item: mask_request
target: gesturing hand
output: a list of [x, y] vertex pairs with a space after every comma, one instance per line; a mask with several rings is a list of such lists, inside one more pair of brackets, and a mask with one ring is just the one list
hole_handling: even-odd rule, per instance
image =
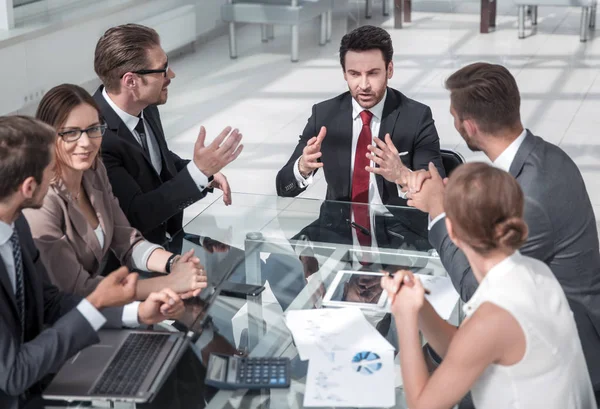
[[191, 291], [193, 296], [197, 296], [201, 291], [202, 289], [207, 287], [207, 279], [200, 261], [197, 257], [194, 257], [194, 250], [190, 250], [175, 260], [172, 266], [169, 276], [169, 287], [175, 292], [189, 296], [188, 292]]
[[160, 322], [166, 319], [178, 319], [183, 315], [185, 308], [183, 301], [172, 289], [163, 289], [162, 291], [155, 293], [151, 293], [145, 301], [141, 303], [138, 309], [138, 321], [143, 324], [150, 325]]
[[304, 149], [299, 161], [299, 170], [302, 176], [307, 177], [311, 175], [316, 169], [323, 167], [323, 163], [317, 161], [322, 156], [321, 149], [321, 144], [326, 135], [326, 127], [322, 126], [318, 135], [310, 139]]
[[135, 298], [137, 281], [138, 277], [138, 273], [129, 273], [128, 267], [122, 267], [114, 271], [101, 281], [96, 288], [86, 299], [98, 310], [110, 307], [118, 307], [131, 303]]
[[227, 179], [222, 173], [218, 172], [218, 173], [214, 174], [214, 178], [211, 184], [212, 187], [219, 189], [223, 191], [223, 201], [226, 206], [232, 205], [231, 189]]
[[195, 164], [202, 173], [208, 177], [213, 176], [223, 168], [237, 158], [243, 149], [243, 145], [239, 145], [243, 135], [235, 128], [232, 132], [232, 127], [226, 127], [213, 142], [205, 147], [206, 131], [202, 125], [194, 148], [193, 160]]
[[378, 138], [373, 139], [376, 145], [377, 146], [369, 145], [368, 149], [371, 153], [366, 154], [367, 158], [380, 166], [374, 167], [369, 166], [365, 168], [369, 172], [383, 176], [388, 181], [404, 186], [407, 182], [408, 176], [411, 172], [402, 162], [399, 156], [399, 153], [392, 141], [390, 135], [386, 133], [385, 138], [385, 142]]

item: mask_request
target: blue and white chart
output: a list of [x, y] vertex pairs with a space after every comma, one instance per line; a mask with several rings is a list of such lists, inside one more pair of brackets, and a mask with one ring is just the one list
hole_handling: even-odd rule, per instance
[[382, 364], [380, 356], [376, 353], [367, 351], [363, 351], [358, 353], [353, 357], [352, 362], [353, 369], [360, 374], [369, 375], [373, 374], [382, 368]]
[[324, 355], [320, 356], [312, 356], [309, 363], [304, 400], [304, 407], [321, 407], [325, 406], [344, 407], [393, 407], [395, 403], [395, 372], [393, 350], [383, 350], [377, 351], [367, 350], [336, 352], [333, 357]]

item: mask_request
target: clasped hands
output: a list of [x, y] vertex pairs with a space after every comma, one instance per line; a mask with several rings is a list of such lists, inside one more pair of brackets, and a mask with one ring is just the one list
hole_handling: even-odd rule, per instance
[[[135, 301], [138, 273], [130, 273], [126, 267], [121, 267], [110, 274], [100, 282], [96, 288], [86, 299], [97, 309], [100, 310], [111, 307], [120, 307]], [[175, 319], [182, 315], [185, 310], [182, 298], [177, 293], [172, 290], [167, 288], [157, 292], [151, 293], [145, 301], [141, 302], [138, 308], [138, 320], [141, 324], [152, 325], [167, 319]]]
[[202, 290], [207, 287], [207, 277], [203, 267], [200, 263], [200, 259], [194, 256], [194, 250], [192, 249], [180, 256], [176, 257], [171, 268], [171, 273], [167, 276], [169, 281], [169, 287], [180, 295], [184, 299], [197, 296]]
[[[194, 252], [191, 250], [177, 257], [173, 263], [171, 272], [167, 277], [166, 287], [160, 291], [151, 293], [140, 305], [138, 311], [138, 319], [140, 323], [151, 325], [167, 319], [176, 319], [182, 315], [184, 311], [183, 299], [197, 296], [207, 285], [207, 278], [199, 259], [194, 256]], [[130, 273], [126, 267], [122, 267], [113, 272], [100, 282], [96, 288], [86, 299], [98, 310], [105, 308], [123, 306], [132, 302], [136, 299], [137, 282], [139, 277], [137, 273]]]
[[384, 275], [381, 279], [381, 286], [387, 294], [392, 313], [397, 317], [406, 317], [416, 315], [421, 309], [425, 301], [425, 291], [419, 278], [413, 275], [412, 271], [404, 270], [398, 270], [393, 277], [388, 274]]

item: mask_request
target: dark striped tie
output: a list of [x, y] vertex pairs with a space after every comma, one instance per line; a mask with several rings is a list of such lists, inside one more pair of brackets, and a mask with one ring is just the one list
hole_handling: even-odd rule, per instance
[[141, 114], [140, 114], [138, 123], [135, 128], [135, 131], [138, 133], [143, 150], [148, 157], [149, 159], [150, 157], [147, 135], [146, 134], [144, 124], [144, 120], [141, 116]]
[[23, 271], [22, 254], [18, 236], [15, 230], [10, 239], [10, 241], [12, 248], [15, 265], [15, 284], [16, 289], [15, 294], [21, 326], [21, 341], [22, 343], [24, 338], [25, 318], [25, 301], [23, 277]]

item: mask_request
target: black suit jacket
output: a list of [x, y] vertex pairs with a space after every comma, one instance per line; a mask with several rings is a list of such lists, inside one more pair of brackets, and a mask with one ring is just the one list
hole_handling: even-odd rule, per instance
[[[309, 139], [317, 135], [322, 126], [327, 127], [327, 134], [321, 145], [323, 168], [328, 186], [326, 200], [351, 201], [351, 156], [353, 127], [352, 112], [352, 98], [349, 91], [336, 97], [313, 106], [312, 113], [295, 150], [287, 163], [279, 172], [276, 179], [277, 195], [288, 197], [296, 196], [306, 190], [299, 187], [296, 180], [293, 167], [300, 156]], [[383, 139], [388, 132], [399, 152], [408, 152], [408, 155], [402, 157], [403, 163], [411, 169], [427, 169], [429, 162], [434, 162], [441, 175], [445, 175], [440, 154], [439, 140], [430, 107], [408, 98], [395, 89], [388, 88], [378, 138]], [[383, 203], [391, 205], [406, 205], [406, 200], [399, 197], [396, 185], [377, 175], [376, 180]]]
[[[427, 214], [413, 208], [390, 207], [386, 209], [392, 214], [387, 216], [375, 214], [373, 226], [372, 224], [371, 234], [375, 234], [378, 248], [403, 249], [421, 251], [429, 251], [432, 247], [428, 240], [428, 221]], [[349, 221], [351, 217], [351, 203], [336, 201], [326, 201], [321, 204], [319, 218], [308, 225], [291, 239], [296, 240], [309, 240], [313, 242], [336, 243], [347, 245], [354, 245], [353, 239], [352, 228]]]
[[[21, 343], [21, 328], [15, 296], [3, 261], [0, 256], [0, 408], [17, 408], [27, 394], [36, 394], [41, 392], [39, 383], [46, 375], [57, 372], [66, 360], [82, 349], [99, 341], [97, 334], [86, 319], [75, 307], [82, 300], [79, 296], [63, 294], [51, 284], [33, 241], [29, 227], [24, 217], [20, 216], [15, 223], [15, 228], [20, 240], [24, 273], [26, 327], [24, 333], [24, 343]], [[111, 326], [118, 326], [121, 322], [122, 309], [110, 309], [103, 312]]]
[[107, 125], [107, 130], [102, 140], [101, 151], [113, 192], [131, 225], [140, 231], [148, 241], [160, 244], [166, 242], [166, 233], [173, 235], [182, 228], [183, 210], [206, 195], [208, 188], [201, 192], [186, 169], [189, 160], [182, 159], [168, 149], [157, 106], [150, 106], [143, 110], [143, 114], [158, 143], [162, 159], [162, 173], [158, 174], [137, 140], [103, 97], [101, 86], [93, 96], [100, 108], [103, 118]]

